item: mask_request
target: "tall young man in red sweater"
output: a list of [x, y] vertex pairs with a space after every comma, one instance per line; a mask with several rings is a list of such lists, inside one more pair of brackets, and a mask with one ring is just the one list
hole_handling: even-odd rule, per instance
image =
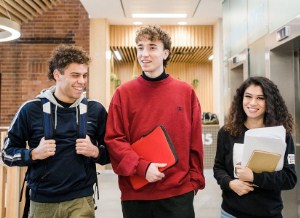
[[[124, 218], [195, 218], [193, 204], [194, 196], [197, 191], [204, 188], [205, 184], [203, 173], [203, 152], [201, 118], [201, 110], [199, 102], [195, 93], [191, 86], [174, 78], [164, 71], [170, 58], [171, 44], [170, 36], [157, 26], [147, 26], [139, 29], [136, 36], [137, 52], [137, 58], [143, 71], [141, 76], [120, 86], [115, 92], [109, 108], [105, 139], [110, 154], [112, 166], [115, 172], [119, 177], [119, 185], [121, 192], [122, 209]], [[136, 141], [159, 125], [164, 125], [172, 141], [178, 156], [178, 163], [164, 172], [160, 172], [159, 168], [164, 167], [166, 163], [153, 163], [139, 155], [132, 149], [131, 144]], [[130, 180], [131, 175], [137, 175], [147, 179], [150, 183], [140, 189], [136, 190], [132, 187]]]

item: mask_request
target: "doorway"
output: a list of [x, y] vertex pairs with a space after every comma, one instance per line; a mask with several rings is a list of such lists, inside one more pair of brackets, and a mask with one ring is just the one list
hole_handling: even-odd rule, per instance
[[[226, 122], [228, 116], [231, 103], [236, 93], [236, 91], [243, 82], [245, 80], [249, 77], [249, 50], [247, 49], [242, 52], [228, 59], [228, 71], [227, 82], [228, 83], [223, 85], [228, 87], [224, 90], [226, 90], [224, 103], [225, 121]], [[225, 82], [226, 83], [226, 79]]]
[[[293, 136], [296, 152], [296, 167], [298, 179], [299, 181], [300, 173], [300, 159], [299, 161], [300, 153], [300, 93], [300, 45], [299, 47], [300, 36], [299, 36], [285, 43], [279, 45], [270, 50], [270, 78], [278, 87], [287, 106], [289, 111], [294, 118], [295, 122], [295, 130]], [[284, 202], [283, 217], [300, 217], [300, 210], [298, 213], [300, 201], [300, 186], [299, 182], [293, 190], [285, 191], [282, 192], [282, 197]]]

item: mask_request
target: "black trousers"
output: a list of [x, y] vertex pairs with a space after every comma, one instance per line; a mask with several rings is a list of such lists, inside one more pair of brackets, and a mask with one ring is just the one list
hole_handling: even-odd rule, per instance
[[134, 200], [122, 201], [122, 210], [124, 218], [195, 218], [193, 203], [194, 199], [194, 191], [187, 193], [182, 195], [169, 198], [160, 200]]

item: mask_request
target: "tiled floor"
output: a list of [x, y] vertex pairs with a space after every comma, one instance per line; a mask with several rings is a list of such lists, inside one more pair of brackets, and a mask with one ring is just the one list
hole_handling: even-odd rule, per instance
[[[122, 218], [122, 215], [120, 203], [120, 193], [117, 182], [117, 176], [110, 170], [101, 171], [101, 173], [98, 177], [99, 185], [100, 199], [96, 202], [98, 207], [96, 211], [96, 218]], [[196, 216], [196, 218], [219, 218], [220, 216], [221, 193], [220, 189], [215, 180], [213, 176], [212, 170], [205, 170], [204, 174], [206, 179], [206, 188], [198, 192], [195, 198], [194, 205]]]

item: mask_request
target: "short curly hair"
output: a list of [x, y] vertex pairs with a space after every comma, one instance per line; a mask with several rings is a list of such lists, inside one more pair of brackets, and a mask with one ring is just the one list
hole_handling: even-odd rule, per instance
[[292, 115], [288, 111], [287, 107], [284, 100], [281, 95], [278, 88], [272, 81], [267, 78], [258, 76], [256, 77], [250, 77], [242, 83], [240, 87], [236, 91], [236, 93], [233, 99], [230, 110], [228, 120], [224, 126], [225, 130], [229, 132], [232, 136], [240, 136], [243, 132], [244, 126], [247, 116], [243, 108], [243, 101], [245, 90], [251, 85], [259, 86], [262, 90], [265, 98], [266, 106], [266, 110], [264, 116], [264, 125], [267, 127], [283, 125], [288, 133], [292, 133], [294, 126], [294, 121]]
[[160, 41], [163, 43], [165, 49], [169, 50], [169, 54], [167, 58], [163, 61], [163, 66], [166, 67], [171, 57], [171, 47], [172, 43], [171, 38], [168, 33], [167, 33], [164, 31], [158, 26], [153, 26], [149, 25], [149, 26], [140, 27], [137, 31], [135, 40], [136, 44], [143, 39], [148, 39], [151, 41], [159, 40]]
[[91, 60], [88, 54], [80, 47], [73, 45], [68, 45], [62, 44], [58, 46], [53, 50], [52, 55], [49, 61], [49, 65], [48, 78], [55, 81], [55, 79], [53, 73], [55, 69], [59, 70], [63, 75], [65, 68], [69, 66], [71, 63], [84, 64], [89, 64]]

